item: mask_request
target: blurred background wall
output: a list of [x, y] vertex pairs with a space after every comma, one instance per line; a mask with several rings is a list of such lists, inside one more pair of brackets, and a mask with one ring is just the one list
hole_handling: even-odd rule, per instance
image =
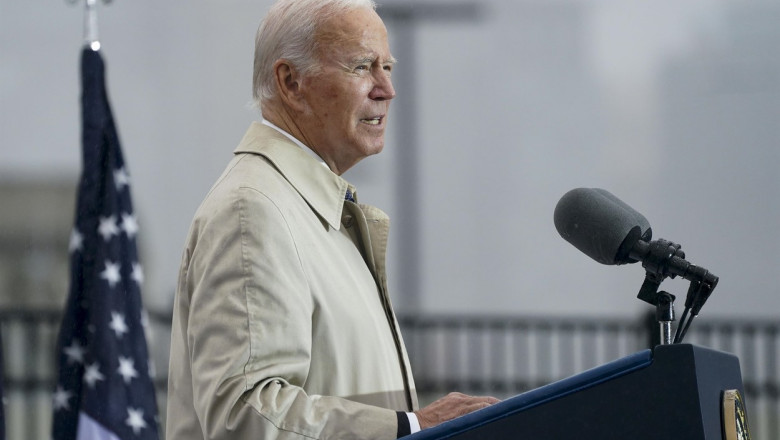
[[[385, 0], [383, 9], [399, 68], [395, 76], [397, 92], [385, 152], [358, 165], [345, 176], [358, 186], [362, 201], [384, 207], [398, 226], [390, 252], [397, 307], [404, 310], [631, 315], [645, 306], [634, 299], [643, 275], [641, 267], [601, 267], [557, 236], [551, 215], [560, 196], [573, 187], [604, 187], [647, 216], [657, 236], [681, 243], [690, 260], [721, 276], [721, 283], [704, 311], [711, 315], [778, 315], [775, 269], [778, 265], [780, 166], [780, 7], [776, 2], [692, 0], [674, 2], [583, 0], [458, 2], [436, 1], [406, 3]], [[227, 161], [249, 123], [259, 117], [249, 104], [254, 31], [271, 2], [241, 0], [166, 2], [117, 0], [99, 8], [99, 34], [107, 64], [108, 86], [131, 174], [146, 275], [146, 306], [161, 311], [170, 308], [182, 244], [194, 210]], [[36, 240], [47, 233], [64, 244], [72, 223], [69, 195], [80, 174], [78, 54], [82, 39], [82, 6], [61, 2], [0, 2], [0, 175], [3, 233], [29, 252], [15, 252], [14, 262], [36, 277], [56, 277], [50, 289], [66, 292], [65, 271], [36, 251]], [[684, 293], [685, 285], [674, 279], [667, 289]], [[9, 263], [3, 265], [3, 284], [18, 275], [8, 274]], [[13, 292], [3, 289], [3, 302], [12, 302]], [[412, 268], [402, 262], [408, 257], [418, 264]]]
[[[681, 243], [689, 260], [717, 274], [722, 280], [701, 314], [714, 317], [780, 318], [777, 268], [780, 264], [780, 177], [780, 4], [774, 1], [736, 0], [565, 0], [413, 1], [386, 0], [379, 2], [399, 64], [394, 76], [398, 97], [392, 106], [386, 151], [361, 163], [344, 176], [358, 187], [361, 201], [382, 207], [391, 215], [390, 284], [399, 311], [545, 316], [637, 317], [649, 307], [635, 298], [644, 276], [641, 266], [601, 266], [559, 238], [552, 221], [554, 206], [565, 192], [576, 187], [600, 187], [609, 190], [649, 218], [655, 236]], [[250, 105], [254, 32], [271, 1], [228, 0], [194, 1], [115, 0], [99, 7], [99, 35], [107, 67], [108, 89], [131, 177], [145, 275], [144, 302], [152, 312], [169, 313], [184, 238], [195, 209], [228, 160], [250, 122], [260, 117]], [[80, 167], [78, 55], [82, 44], [83, 3], [0, 0], [0, 304], [5, 307], [61, 306], [67, 292], [67, 246]], [[167, 336], [152, 341], [159, 364], [166, 364]], [[688, 285], [680, 280], [666, 280], [664, 288], [681, 297]]]

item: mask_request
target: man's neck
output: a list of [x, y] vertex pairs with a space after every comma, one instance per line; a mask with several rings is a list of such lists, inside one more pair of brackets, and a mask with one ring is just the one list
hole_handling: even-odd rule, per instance
[[298, 139], [288, 132], [267, 119], [263, 117], [261, 123], [272, 128], [276, 130], [282, 134], [304, 150], [309, 153], [323, 165], [327, 167], [327, 165], [317, 153]]
[[299, 145], [305, 146], [307, 151], [311, 152], [333, 172], [339, 176], [354, 163], [342, 169], [336, 158], [335, 158], [325, 152], [325, 154], [317, 149], [317, 145], [311, 145], [311, 140], [304, 133], [304, 131], [296, 119], [284, 108], [280, 109], [278, 105], [270, 104], [262, 107], [262, 115], [265, 121], [269, 123], [268, 125], [278, 130]]

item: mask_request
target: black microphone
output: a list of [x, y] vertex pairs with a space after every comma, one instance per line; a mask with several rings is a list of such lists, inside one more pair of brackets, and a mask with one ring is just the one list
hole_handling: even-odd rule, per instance
[[690, 281], [703, 282], [714, 288], [718, 281], [718, 277], [703, 268], [692, 264], [685, 260], [685, 254], [680, 250], [680, 246], [662, 239], [651, 241], [652, 233], [649, 223], [645, 217], [606, 190], [595, 188], [577, 188], [566, 193], [559, 201], [554, 212], [554, 222], [557, 230], [562, 237], [581, 251], [600, 263], [608, 265], [617, 265], [641, 261], [648, 272], [663, 276], [679, 276]]
[[554, 212], [554, 221], [556, 229], [563, 238], [584, 253], [600, 263], [608, 265], [617, 265], [637, 262], [630, 258], [630, 252], [640, 240], [647, 242], [652, 238], [652, 230], [646, 218], [606, 190], [595, 188], [577, 188], [566, 193], [559, 201]]

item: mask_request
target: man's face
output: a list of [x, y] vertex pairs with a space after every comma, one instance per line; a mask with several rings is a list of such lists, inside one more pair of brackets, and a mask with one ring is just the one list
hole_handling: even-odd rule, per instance
[[373, 10], [361, 8], [332, 18], [323, 25], [317, 37], [319, 45], [317, 52], [320, 68], [302, 79], [301, 91], [307, 105], [300, 128], [305, 138], [305, 142], [318, 152], [335, 173], [341, 174], [363, 158], [380, 152], [384, 145], [384, 136], [390, 100], [396, 95], [389, 77], [394, 60], [389, 49], [386, 29], [378, 15]]

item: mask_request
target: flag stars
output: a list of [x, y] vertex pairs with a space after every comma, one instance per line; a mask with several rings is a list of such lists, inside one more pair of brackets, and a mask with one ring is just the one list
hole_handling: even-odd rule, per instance
[[133, 263], [132, 268], [131, 279], [135, 281], [139, 287], [142, 287], [144, 280], [144, 273], [142, 267], [139, 263]]
[[82, 364], [84, 361], [84, 355], [86, 352], [84, 348], [75, 340], [73, 340], [70, 346], [65, 348], [63, 351], [68, 359], [68, 364], [77, 363]]
[[105, 380], [105, 377], [100, 372], [98, 363], [94, 363], [87, 366], [84, 374], [83, 379], [87, 384], [90, 388], [94, 388], [97, 381]]
[[135, 434], [138, 435], [141, 429], [146, 428], [147, 424], [143, 417], [143, 410], [139, 408], [138, 409], [130, 408], [127, 409], [128, 413], [128, 417], [125, 421], [126, 425], [130, 426]]
[[103, 237], [104, 241], [108, 241], [115, 235], [119, 235], [119, 229], [116, 223], [117, 221], [116, 216], [112, 215], [107, 217], [100, 217], [98, 230], [99, 234]]
[[69, 252], [72, 253], [77, 251], [81, 251], [83, 247], [83, 242], [84, 238], [82, 234], [75, 228], [74, 228], [71, 233], [69, 245]]
[[124, 167], [118, 169], [114, 170], [114, 182], [117, 190], [121, 190], [130, 183], [129, 175]]
[[75, 395], [71, 392], [63, 389], [61, 385], [57, 385], [57, 389], [53, 395], [53, 403], [54, 411], [56, 412], [62, 409], [66, 410], [70, 410], [69, 399]]
[[129, 331], [129, 330], [125, 321], [124, 315], [116, 312], [111, 312], [112, 319], [108, 327], [115, 332], [117, 337], [121, 339], [123, 335]]
[[122, 213], [122, 221], [121, 228], [130, 239], [134, 238], [139, 229], [139, 227], [135, 216], [129, 213]]
[[134, 362], [131, 358], [127, 358], [120, 356], [119, 359], [119, 365], [118, 372], [123, 378], [125, 383], [129, 384], [132, 379], [138, 377], [138, 373], [134, 366]]
[[100, 277], [108, 282], [109, 287], [113, 288], [117, 283], [121, 281], [120, 268], [120, 264], [114, 263], [110, 260], [106, 260], [105, 264], [105, 268], [103, 272], [101, 272]]

